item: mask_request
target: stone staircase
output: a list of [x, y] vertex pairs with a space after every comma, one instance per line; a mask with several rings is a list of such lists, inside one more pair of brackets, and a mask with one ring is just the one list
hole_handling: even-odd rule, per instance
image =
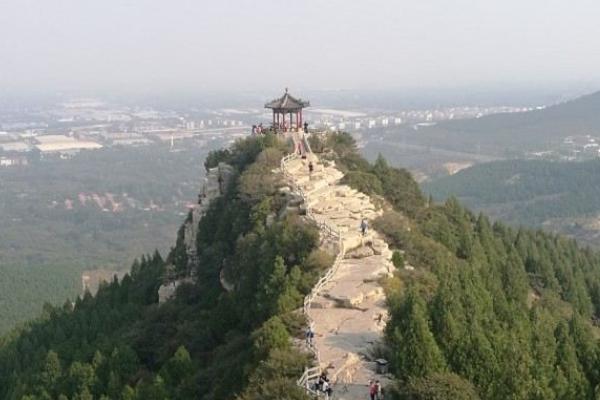
[[[302, 193], [311, 217], [322, 226], [333, 227], [340, 233], [343, 243], [343, 256], [331, 278], [315, 293], [306, 311], [315, 328], [315, 346], [318, 352], [321, 369], [327, 372], [334, 389], [334, 398], [350, 400], [368, 398], [368, 381], [376, 378], [386, 385], [388, 378], [375, 373], [375, 364], [369, 355], [373, 345], [381, 342], [387, 316], [384, 291], [380, 283], [380, 278], [391, 275], [394, 267], [390, 260], [392, 253], [380, 234], [371, 229], [363, 237], [360, 231], [360, 222], [364, 218], [370, 221], [382, 214], [368, 196], [340, 183], [343, 173], [332, 163], [325, 165], [313, 154], [308, 154], [305, 159], [291, 158], [282, 163], [286, 176], [296, 191]], [[308, 164], [311, 160], [315, 169], [309, 174]]]

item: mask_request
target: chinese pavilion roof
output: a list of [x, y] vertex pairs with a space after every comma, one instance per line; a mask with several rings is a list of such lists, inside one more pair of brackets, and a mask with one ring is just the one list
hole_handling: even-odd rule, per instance
[[271, 101], [265, 104], [265, 108], [273, 109], [278, 110], [291, 110], [289, 111], [298, 110], [310, 106], [310, 103], [301, 99], [297, 99], [289, 94], [287, 88], [285, 94], [280, 98]]

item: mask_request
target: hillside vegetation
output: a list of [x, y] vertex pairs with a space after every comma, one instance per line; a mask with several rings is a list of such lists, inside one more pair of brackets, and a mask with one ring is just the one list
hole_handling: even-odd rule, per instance
[[477, 165], [446, 177], [424, 184], [424, 190], [439, 200], [455, 196], [471, 207], [491, 213], [505, 221], [515, 224], [519, 223], [538, 227], [547, 220], [557, 218], [571, 218], [596, 216], [600, 211], [600, 159], [582, 162], [558, 162], [535, 160], [507, 160]]
[[473, 390], [483, 399], [594, 399], [599, 389], [600, 348], [597, 329], [594, 325], [600, 315], [600, 254], [579, 248], [575, 241], [537, 231], [522, 229], [516, 230], [498, 222], [493, 224], [483, 215], [474, 215], [453, 199], [438, 205], [424, 201], [415, 192], [414, 181], [402, 181], [402, 174], [391, 180], [386, 161], [380, 158], [373, 165], [351, 161], [347, 179], [363, 190], [384, 196], [394, 208], [377, 221], [375, 228], [386, 234], [390, 243], [405, 252], [404, 258], [417, 272], [401, 271], [388, 284], [388, 300], [391, 316], [386, 332], [389, 347], [388, 354], [398, 381], [397, 397], [404, 399], [425, 399], [444, 398], [452, 392], [452, 398], [474, 398]]
[[63, 266], [57, 267], [52, 265], [36, 266], [10, 265], [0, 265], [0, 335], [6, 333], [18, 323], [24, 322], [40, 314], [44, 303], [53, 304], [63, 304], [67, 298], [74, 298], [80, 294], [82, 286], [79, 267], [73, 266], [69, 267]]
[[[291, 337], [301, 337], [302, 318], [297, 310], [319, 274], [329, 266], [332, 260], [318, 250], [318, 230], [297, 216], [282, 214], [282, 198], [277, 189], [281, 182], [274, 171], [283, 152], [278, 142], [269, 136], [238, 142], [231, 150], [211, 154], [207, 165], [226, 160], [240, 173], [228, 193], [213, 203], [199, 225], [197, 283], [179, 287], [177, 298], [159, 306], [156, 293], [168, 264], [174, 263], [180, 272], [186, 268], [180, 240], [165, 261], [157, 253], [134, 264], [131, 274], [102, 288], [96, 297], [86, 296], [71, 306], [53, 309], [27, 327], [5, 338], [0, 347], [0, 397], [8, 399], [258, 399], [306, 399], [294, 380], [311, 360], [292, 346]], [[406, 171], [391, 168], [381, 157], [373, 165], [358, 156], [351, 137], [336, 133], [312, 148], [333, 149], [321, 155], [332, 160], [346, 172], [345, 181], [379, 199], [387, 211], [374, 225], [404, 257], [396, 256], [397, 274], [385, 282], [391, 318], [386, 329], [386, 348], [380, 350], [390, 361], [396, 384], [387, 391], [392, 399], [595, 399], [600, 387], [600, 348], [594, 323], [600, 313], [600, 254], [579, 248], [574, 241], [532, 230], [515, 230], [469, 212], [454, 199], [442, 204], [429, 203]], [[219, 286], [219, 271], [224, 267], [236, 290], [228, 293]], [[415, 267], [414, 271], [402, 268], [403, 260]]]
[[[276, 139], [269, 137], [238, 142], [230, 151], [214, 153], [210, 162], [227, 161], [239, 172], [234, 185], [222, 198], [215, 200], [200, 223], [197, 244], [200, 265], [195, 272], [197, 283], [182, 286], [176, 299], [159, 307], [157, 291], [163, 280], [167, 265], [174, 264], [179, 269], [187, 268], [181, 240], [165, 260], [157, 253], [134, 263], [130, 274], [101, 288], [96, 297], [86, 295], [74, 304], [48, 310], [43, 317], [4, 339], [0, 346], [0, 398], [7, 399], [153, 399], [230, 398], [301, 399], [305, 396], [294, 384], [307, 362], [307, 356], [291, 348], [290, 335], [297, 334], [303, 319], [293, 313], [322, 271], [330, 265], [331, 258], [317, 250], [318, 230], [293, 216], [281, 218], [267, 225], [267, 216], [278, 213], [284, 205], [276, 189], [277, 179], [267, 179], [283, 154]], [[220, 287], [219, 272], [225, 263], [233, 278], [237, 289], [229, 294]]]
[[82, 292], [81, 275], [83, 271], [92, 269], [126, 270], [141, 253], [157, 249], [165, 253], [176, 236], [177, 229], [188, 202], [192, 202], [197, 193], [202, 177], [201, 161], [208, 152], [208, 148], [192, 145], [184, 151], [170, 152], [167, 146], [152, 145], [138, 148], [111, 148], [90, 152], [83, 152], [68, 160], [48, 159], [31, 163], [28, 167], [0, 168], [0, 288], [0, 326], [0, 335], [17, 323], [34, 317], [40, 313], [44, 302], [61, 305], [67, 297], [72, 298]]

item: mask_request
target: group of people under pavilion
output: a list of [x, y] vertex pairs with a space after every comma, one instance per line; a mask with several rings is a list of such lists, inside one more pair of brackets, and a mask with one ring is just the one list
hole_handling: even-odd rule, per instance
[[284, 95], [265, 104], [265, 108], [272, 110], [272, 127], [277, 131], [283, 132], [304, 130], [306, 133], [308, 129], [308, 124], [303, 119], [303, 109], [310, 106], [310, 102], [296, 98], [289, 94], [288, 90], [286, 87]]

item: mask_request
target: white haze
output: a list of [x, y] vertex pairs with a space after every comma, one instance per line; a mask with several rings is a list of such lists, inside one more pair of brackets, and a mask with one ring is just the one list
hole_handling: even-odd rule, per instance
[[299, 89], [322, 88], [351, 88], [358, 89], [455, 87], [487, 84], [552, 84], [558, 82], [600, 82], [600, 2], [580, 0], [387, 0], [222, 0], [218, 1], [146, 0], [0, 0], [0, 87], [16, 90], [109, 89], [269, 90], [289, 85]]

